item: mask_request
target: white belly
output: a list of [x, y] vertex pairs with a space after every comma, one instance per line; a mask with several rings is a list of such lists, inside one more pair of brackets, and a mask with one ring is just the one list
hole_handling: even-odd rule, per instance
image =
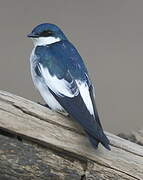
[[54, 97], [50, 92], [47, 86], [44, 85], [44, 83], [39, 81], [40, 82], [36, 81], [38, 82], [34, 81], [36, 82], [34, 83], [37, 88], [39, 91], [41, 95], [50, 108], [55, 111], [64, 111], [64, 109]]
[[47, 85], [45, 83], [42, 78], [42, 77], [37, 76], [37, 75], [34, 70], [36, 65], [36, 61], [33, 59], [35, 59], [34, 54], [35, 49], [32, 50], [34, 51], [32, 51], [30, 59], [31, 71], [32, 78], [35, 86], [39, 91], [41, 95], [47, 104], [52, 110], [56, 111], [67, 112], [64, 109], [54, 97], [50, 92]]

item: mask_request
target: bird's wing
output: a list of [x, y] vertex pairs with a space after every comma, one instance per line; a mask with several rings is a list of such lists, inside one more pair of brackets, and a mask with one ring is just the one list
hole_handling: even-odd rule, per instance
[[110, 148], [108, 147], [109, 141], [103, 132], [97, 112], [94, 100], [94, 95], [92, 85], [89, 79], [87, 71], [81, 58], [76, 49], [72, 45], [72, 44], [67, 41], [62, 41], [64, 42], [59, 42], [52, 45], [48, 47], [39, 46], [35, 51], [37, 56], [39, 56], [39, 61], [38, 68], [40, 73], [52, 94], [56, 99], [73, 118], [79, 122], [87, 133], [90, 138], [91, 142], [94, 140], [103, 144], [106, 148]]

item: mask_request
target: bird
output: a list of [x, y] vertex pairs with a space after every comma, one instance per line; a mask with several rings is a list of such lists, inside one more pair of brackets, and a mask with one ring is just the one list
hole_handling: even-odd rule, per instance
[[88, 71], [78, 51], [66, 36], [64, 33], [57, 25], [49, 23], [42, 23], [33, 28], [30, 34], [27, 34], [28, 38], [32, 39], [34, 46], [30, 58], [30, 63], [32, 79], [36, 88], [38, 89], [40, 93], [47, 105], [50, 109], [57, 112], [66, 113], [81, 125], [93, 147], [97, 149], [100, 142], [106, 149], [110, 150], [110, 142], [103, 130], [99, 117], [96, 106], [95, 99], [95, 92], [94, 87], [88, 73]]

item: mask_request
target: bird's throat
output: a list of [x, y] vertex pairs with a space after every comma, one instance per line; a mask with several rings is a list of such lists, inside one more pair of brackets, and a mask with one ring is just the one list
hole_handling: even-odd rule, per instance
[[54, 43], [57, 42], [61, 41], [61, 40], [58, 36], [57, 38], [55, 37], [40, 37], [38, 38], [32, 38], [33, 43], [35, 47], [38, 46], [43, 46], [41, 45], [45, 46], [43, 45], [49, 45]]

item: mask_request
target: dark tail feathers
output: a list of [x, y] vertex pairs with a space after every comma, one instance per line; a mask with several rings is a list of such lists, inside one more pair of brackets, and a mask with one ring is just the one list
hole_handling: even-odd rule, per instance
[[104, 140], [100, 141], [96, 139], [92, 136], [87, 133], [87, 137], [88, 135], [89, 140], [94, 148], [97, 149], [98, 148], [98, 144], [101, 143], [106, 149], [111, 150], [110, 146], [109, 145], [110, 142], [109, 141], [105, 134], [103, 132], [103, 139]]

